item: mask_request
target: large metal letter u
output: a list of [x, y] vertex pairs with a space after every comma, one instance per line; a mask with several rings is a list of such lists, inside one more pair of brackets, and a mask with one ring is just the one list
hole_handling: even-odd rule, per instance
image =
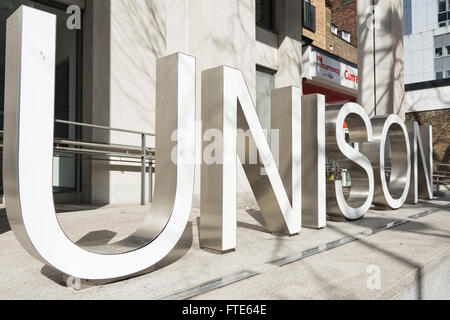
[[[154, 202], [145, 222], [131, 236], [120, 242], [99, 248], [82, 248], [76, 245], [65, 235], [58, 222], [55, 212], [52, 190], [52, 176], [53, 150], [56, 16], [31, 8], [23, 6], [8, 20], [7, 29], [6, 69], [7, 74], [5, 102], [4, 175], [5, 200], [8, 218], [15, 235], [26, 250], [41, 261], [69, 275], [79, 278], [93, 280], [114, 279], [134, 274], [149, 268], [166, 256], [174, 247], [183, 233], [190, 214], [194, 183], [195, 83], [195, 58], [181, 54], [176, 54], [159, 60], [157, 66], [156, 120], [156, 173]], [[176, 164], [171, 158], [173, 147], [177, 147]], [[172, 134], [176, 130], [178, 141], [172, 141]]]

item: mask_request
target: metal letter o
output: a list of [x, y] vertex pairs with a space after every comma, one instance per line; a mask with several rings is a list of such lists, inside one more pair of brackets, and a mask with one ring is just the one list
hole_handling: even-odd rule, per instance
[[[396, 209], [401, 208], [405, 202], [409, 191], [411, 170], [410, 151], [410, 147], [408, 133], [406, 126], [402, 119], [397, 115], [374, 116], [371, 120], [373, 131], [373, 141], [361, 144], [361, 150], [371, 161], [374, 173], [375, 183], [374, 205], [378, 207]], [[391, 167], [386, 161], [386, 156], [391, 154]], [[389, 178], [386, 173], [389, 173], [389, 168], [391, 168]]]

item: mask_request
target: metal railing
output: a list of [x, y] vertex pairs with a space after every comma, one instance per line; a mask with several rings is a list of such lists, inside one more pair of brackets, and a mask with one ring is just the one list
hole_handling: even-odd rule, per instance
[[446, 163], [441, 163], [437, 162], [434, 164], [433, 183], [436, 187], [436, 193], [439, 194], [440, 192], [440, 186], [448, 186], [450, 181], [450, 164]]
[[[140, 136], [141, 144], [140, 146], [117, 144], [98, 142], [90, 142], [78, 140], [59, 138], [54, 138], [54, 156], [61, 158], [69, 158], [75, 160], [75, 166], [77, 203], [80, 203], [81, 187], [81, 162], [85, 160], [114, 162], [131, 163], [140, 165], [141, 179], [141, 205], [146, 205], [146, 178], [147, 170], [149, 173], [149, 202], [152, 203], [153, 193], [153, 176], [155, 160], [155, 149], [147, 146], [147, 137], [152, 136], [156, 134], [126, 129], [124, 129], [63, 120], [55, 120], [55, 123], [70, 126], [131, 134]], [[4, 131], [0, 131], [0, 136], [3, 138]], [[0, 149], [3, 153], [3, 144], [0, 144]]]
[[[54, 157], [75, 159], [76, 163], [76, 183], [77, 203], [80, 203], [81, 185], [81, 161], [86, 160], [97, 161], [118, 162], [140, 164], [141, 170], [141, 205], [145, 205], [146, 201], [146, 173], [149, 172], [149, 202], [152, 203], [153, 193], [153, 177], [155, 161], [155, 149], [147, 146], [147, 137], [156, 135], [152, 133], [90, 124], [63, 120], [55, 120], [55, 124], [60, 124], [78, 127], [140, 135], [142, 145], [138, 146], [97, 142], [90, 142], [61, 138], [54, 138]], [[440, 186], [448, 186], [450, 181], [450, 164], [436, 162], [434, 165], [433, 184], [436, 185], [436, 192], [440, 193]], [[341, 175], [346, 171], [334, 164], [328, 163], [326, 167], [326, 172], [328, 180], [333, 175], [335, 179], [340, 179]], [[4, 132], [0, 130], [0, 136], [2, 140]], [[0, 152], [3, 152], [3, 142], [0, 146]], [[388, 166], [386, 169], [388, 175], [391, 172]], [[73, 153], [74, 157], [68, 156]]]
[[313, 32], [317, 31], [316, 30], [316, 8], [308, 2], [304, 1], [303, 2], [303, 8], [302, 23], [303, 27]]
[[[441, 190], [441, 187], [444, 186], [446, 187], [450, 185], [450, 164], [444, 163], [436, 162], [434, 163], [433, 180], [433, 188], [436, 194], [439, 195]], [[334, 164], [327, 164], [326, 169], [327, 179], [333, 178], [334, 179], [342, 179], [342, 177], [347, 171]], [[385, 169], [388, 181], [391, 173], [391, 168], [388, 164]], [[387, 165], [390, 161], [386, 161]]]

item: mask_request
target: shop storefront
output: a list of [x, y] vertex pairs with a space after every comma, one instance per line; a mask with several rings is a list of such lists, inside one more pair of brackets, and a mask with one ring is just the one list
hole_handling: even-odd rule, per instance
[[345, 102], [356, 102], [357, 98], [358, 84], [358, 70], [356, 65], [339, 57], [319, 49], [310, 45], [303, 48], [303, 95], [318, 93], [325, 95], [327, 104], [333, 104]]

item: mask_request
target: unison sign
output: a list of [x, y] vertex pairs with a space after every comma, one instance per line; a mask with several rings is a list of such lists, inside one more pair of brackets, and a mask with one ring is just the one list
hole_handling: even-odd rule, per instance
[[[214, 129], [223, 133], [215, 151], [221, 161], [201, 164], [201, 202], [200, 243], [203, 248], [226, 252], [236, 248], [236, 168], [241, 163], [256, 197], [268, 231], [283, 235], [297, 235], [303, 226], [322, 228], [326, 226], [326, 216], [335, 219], [360, 219], [373, 205], [396, 209], [408, 201], [416, 204], [419, 195], [432, 198], [431, 128], [420, 128], [414, 123], [407, 126], [397, 115], [381, 116], [370, 119], [362, 107], [353, 103], [325, 107], [324, 97], [320, 95], [302, 96], [301, 89], [293, 87], [277, 89], [272, 92], [272, 128], [278, 130], [283, 149], [277, 166], [268, 144], [241, 71], [227, 67], [219, 67], [202, 72], [202, 113], [203, 131]], [[55, 213], [52, 191], [53, 121], [55, 53], [55, 16], [27, 7], [22, 7], [8, 20], [7, 33], [4, 162], [4, 185], [8, 219], [17, 238], [27, 251], [38, 259], [73, 277], [93, 280], [118, 278], [141, 272], [156, 264], [172, 250], [182, 235], [190, 214], [194, 183], [195, 125], [195, 58], [182, 54], [176, 54], [160, 59], [157, 64], [156, 111], [156, 174], [154, 202], [144, 223], [130, 236], [120, 242], [100, 247], [81, 248], [69, 240], [58, 223]], [[325, 181], [325, 157], [332, 158], [351, 173], [352, 187], [349, 195], [345, 195], [340, 181]], [[249, 146], [238, 158], [237, 129], [249, 131], [251, 143], [258, 149], [258, 163], [247, 164]], [[346, 139], [344, 121], [348, 124], [351, 146]], [[40, 129], [36, 130], [35, 123], [40, 123]], [[385, 163], [390, 154], [390, 163]]]

